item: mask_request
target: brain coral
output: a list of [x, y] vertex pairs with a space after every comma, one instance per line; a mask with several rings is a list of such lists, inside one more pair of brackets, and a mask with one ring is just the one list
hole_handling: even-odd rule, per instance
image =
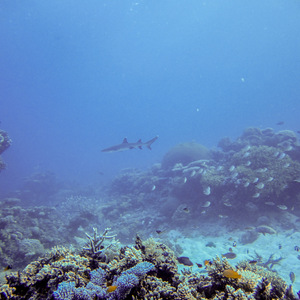
[[171, 148], [164, 156], [162, 162], [162, 168], [166, 169], [170, 169], [177, 163], [181, 163], [185, 165], [193, 161], [199, 160], [202, 159], [209, 159], [210, 157], [210, 151], [204, 146], [198, 143], [194, 142], [188, 142], [180, 144], [179, 144]]

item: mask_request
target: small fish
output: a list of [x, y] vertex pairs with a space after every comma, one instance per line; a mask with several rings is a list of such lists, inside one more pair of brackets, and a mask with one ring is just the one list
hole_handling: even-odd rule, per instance
[[210, 265], [212, 265], [212, 262], [209, 260], [205, 260], [204, 263], [205, 266]]
[[210, 206], [211, 204], [211, 202], [209, 201], [207, 201], [201, 206], [205, 208]]
[[217, 169], [217, 171], [219, 171], [223, 170], [223, 166], [218, 166]]
[[249, 264], [256, 264], [257, 262], [257, 260], [251, 260], [250, 259]]
[[165, 232], [167, 230], [156, 230], [157, 235], [158, 234], [161, 234]]
[[237, 242], [235, 241], [234, 241], [232, 246], [235, 247], [237, 246]]
[[233, 164], [229, 169], [229, 170], [231, 173], [234, 169], [235, 171], [235, 166]]
[[190, 211], [188, 207], [184, 207], [183, 210], [184, 212], [189, 213]]
[[256, 193], [251, 197], [255, 198], [259, 198], [260, 194], [261, 193]]
[[277, 157], [280, 153], [281, 152], [277, 151], [274, 153], [274, 157]]
[[270, 182], [274, 180], [274, 178], [272, 177], [270, 177], [265, 181]]
[[290, 272], [289, 277], [290, 275], [290, 279], [292, 283], [292, 285], [295, 281], [296, 277], [294, 273], [295, 272]]
[[283, 159], [286, 155], [283, 151], [279, 156], [278, 159]]
[[259, 183], [255, 186], [259, 189], [263, 189], [265, 185], [263, 185], [265, 184], [261, 182]]
[[299, 252], [300, 251], [300, 247], [299, 246], [295, 246], [294, 249], [295, 251]]
[[183, 257], [177, 257], [177, 259], [179, 263], [184, 265], [187, 266], [193, 266], [193, 264], [188, 257], [187, 257], [181, 256]]
[[109, 293], [114, 292], [117, 288], [117, 286], [113, 285], [107, 287], [107, 292]]
[[192, 177], [195, 176], [196, 172], [197, 171], [193, 170], [190, 176]]
[[251, 152], [245, 152], [243, 156], [243, 158], [245, 158], [249, 157], [250, 153]]
[[280, 121], [275, 124], [278, 125], [281, 126], [279, 125], [284, 125], [284, 121]]
[[211, 191], [211, 189], [209, 185], [208, 187], [204, 188], [203, 193], [206, 195], [210, 195]]
[[261, 233], [264, 235], [268, 234], [273, 235], [273, 234], [277, 234], [276, 230], [273, 228], [269, 226], [265, 225], [261, 225], [256, 228], [256, 232]]
[[286, 210], [289, 208], [285, 205], [277, 205], [278, 208], [282, 210]]
[[282, 245], [280, 243], [278, 246], [279, 251], [281, 248], [282, 250]]
[[247, 151], [251, 149], [251, 146], [249, 145], [247, 145], [243, 150], [247, 152]]
[[245, 230], [254, 230], [255, 228], [251, 226], [247, 226], [249, 227], [245, 227]]
[[248, 181], [244, 183], [244, 187], [248, 187], [250, 183], [250, 181], [249, 183]]
[[233, 250], [230, 246], [229, 251], [229, 252], [233, 252]]
[[245, 166], [250, 166], [251, 165], [251, 161], [247, 161], [245, 164]]
[[184, 177], [183, 183], [185, 184], [187, 181], [187, 177]]
[[198, 263], [195, 264], [199, 267], [197, 268], [202, 268], [204, 266], [202, 264]]
[[288, 168], [290, 165], [290, 163], [287, 163], [283, 165], [284, 168]]
[[259, 181], [259, 178], [257, 177], [256, 178], [255, 177], [253, 181], [251, 182], [256, 183]]
[[226, 215], [219, 214], [218, 217], [221, 218], [228, 218], [228, 216]]
[[151, 191], [153, 191], [157, 188], [155, 187], [157, 186], [153, 185]]
[[7, 265], [3, 270], [3, 271], [7, 271], [12, 269], [12, 266], [11, 265]]
[[220, 256], [227, 258], [228, 259], [232, 259], [236, 258], [237, 255], [236, 254], [232, 252], [228, 252], [228, 253], [223, 254]]
[[224, 276], [231, 279], [240, 279], [242, 276], [237, 272], [231, 269], [228, 269], [223, 271], [223, 276]]
[[228, 207], [232, 207], [232, 204], [231, 203], [227, 201], [228, 202], [224, 202], [223, 204]]
[[276, 205], [274, 204], [276, 203], [269, 201], [268, 201], [264, 203], [267, 205], [272, 206]]
[[231, 177], [234, 178], [235, 178], [240, 174], [238, 172], [234, 172]]

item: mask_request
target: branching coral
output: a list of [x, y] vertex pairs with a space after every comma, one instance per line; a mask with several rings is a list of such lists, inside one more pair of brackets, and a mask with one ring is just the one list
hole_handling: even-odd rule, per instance
[[114, 281], [113, 286], [117, 287], [111, 294], [105, 286], [105, 271], [100, 268], [91, 272], [90, 273], [90, 282], [84, 287], [75, 288], [75, 282], [63, 282], [58, 285], [58, 289], [53, 293], [54, 298], [58, 300], [71, 299], [69, 300], [84, 299], [88, 300], [101, 299], [116, 299], [120, 300], [125, 299], [128, 294], [130, 293], [131, 289], [138, 285], [140, 280], [150, 271], [154, 268], [154, 265], [148, 262], [141, 262], [135, 266], [125, 271]]
[[[106, 228], [102, 234], [98, 236], [98, 233], [97, 228], [93, 228], [94, 233], [92, 237], [90, 235], [86, 233], [86, 235], [88, 239], [88, 241], [86, 245], [83, 249], [84, 252], [91, 257], [96, 258], [101, 258], [105, 260], [105, 252], [114, 245], [118, 243], [117, 239], [116, 241], [115, 239], [116, 235], [108, 235], [108, 233], [111, 229], [110, 228]], [[107, 244], [105, 244], [105, 240], [106, 242], [107, 240], [111, 241]]]

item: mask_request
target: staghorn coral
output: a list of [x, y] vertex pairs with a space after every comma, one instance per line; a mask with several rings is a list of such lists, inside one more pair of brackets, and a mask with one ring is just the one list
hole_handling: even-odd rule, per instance
[[[98, 235], [98, 233], [97, 228], [93, 228], [93, 236], [88, 235], [90, 234], [85, 233], [88, 239], [88, 241], [86, 245], [83, 249], [86, 255], [95, 258], [105, 261], [106, 258], [105, 253], [106, 251], [118, 243], [118, 242], [119, 241], [115, 240], [116, 235], [108, 235], [108, 232], [112, 229], [110, 228], [106, 228], [101, 235]], [[107, 240], [111, 241], [109, 243], [105, 243], [105, 241], [109, 241]]]

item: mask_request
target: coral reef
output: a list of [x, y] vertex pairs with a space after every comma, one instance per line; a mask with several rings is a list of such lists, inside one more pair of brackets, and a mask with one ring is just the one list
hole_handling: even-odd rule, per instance
[[[300, 211], [300, 151], [296, 136], [292, 131], [275, 132], [270, 129], [249, 128], [236, 141], [224, 140], [220, 143], [222, 150], [209, 150], [209, 159], [201, 157], [173, 162], [167, 168], [158, 163], [145, 171], [127, 169], [121, 172], [100, 195], [90, 190], [76, 194], [57, 182], [54, 175], [48, 172], [36, 174], [26, 180], [23, 189], [9, 198], [0, 199], [0, 257], [3, 269], [9, 265], [13, 270], [23, 268], [28, 264], [24, 271], [7, 276], [7, 285], [2, 287], [2, 299], [29, 299], [54, 299], [54, 291], [58, 293], [57, 297], [93, 297], [115, 297], [117, 287], [132, 283], [132, 287], [123, 293], [134, 299], [219, 299], [226, 297], [234, 299], [251, 299], [285, 297], [293, 300], [289, 287], [281, 281], [271, 281], [274, 275], [273, 266], [280, 263], [280, 255], [263, 260], [256, 256], [257, 266], [268, 272], [264, 275], [258, 274], [252, 266], [232, 266], [224, 259], [212, 260], [212, 269], [207, 265], [208, 277], [203, 273], [192, 273], [187, 270], [180, 274], [177, 268], [177, 257], [183, 255], [178, 243], [172, 237], [172, 228], [187, 236], [198, 235], [208, 236], [211, 231], [216, 237], [218, 228], [239, 230], [241, 235], [235, 238], [241, 245], [250, 244], [263, 235], [280, 234], [284, 228], [300, 231], [300, 222], [296, 219]], [[109, 230], [110, 226], [118, 235], [118, 240], [127, 245], [137, 233], [145, 238], [154, 237], [176, 250], [176, 255], [165, 245], [150, 239], [146, 241], [137, 238], [134, 246], [120, 247]], [[129, 270], [145, 262], [153, 264], [153, 269], [137, 280]], [[97, 285], [92, 278], [97, 270], [104, 274]], [[43, 200], [50, 202], [51, 206], [27, 206]], [[229, 278], [224, 275], [227, 269], [241, 277]], [[99, 234], [95, 228], [101, 223], [107, 229]], [[54, 245], [68, 245], [69, 249], [58, 247], [45, 255]], [[172, 243], [164, 239], [171, 236]], [[283, 286], [277, 291], [273, 286]]]
[[162, 162], [162, 168], [166, 170], [173, 168], [177, 163], [182, 163], [180, 164], [186, 165], [191, 162], [194, 161], [202, 159], [209, 159], [210, 157], [210, 153], [208, 149], [204, 146], [195, 142], [189, 142], [185, 143], [179, 144], [171, 148], [164, 156]]
[[115, 280], [110, 288], [105, 285], [105, 272], [103, 269], [99, 268], [90, 272], [90, 280], [88, 284], [84, 287], [75, 288], [75, 282], [70, 282], [66, 281], [59, 284], [57, 290], [53, 294], [54, 298], [58, 300], [71, 299], [85, 299], [89, 300], [98, 299], [125, 299], [130, 292], [132, 288], [136, 287], [141, 279], [150, 271], [154, 268], [154, 265], [148, 262], [141, 262], [133, 267], [121, 273], [121, 275]]
[[[222, 150], [206, 150], [202, 152], [203, 148], [196, 143], [182, 144], [174, 147], [164, 157], [161, 165], [156, 164], [151, 170], [144, 172], [132, 170], [118, 177], [112, 184], [112, 196], [123, 195], [122, 208], [107, 208], [109, 220], [112, 211], [116, 216], [122, 209], [122, 216], [132, 215], [136, 204], [149, 210], [153, 208], [154, 213], [161, 222], [170, 222], [176, 226], [196, 221], [199, 216], [207, 220], [218, 217], [224, 221], [230, 220], [230, 225], [235, 226], [230, 216], [234, 216], [234, 220], [252, 223], [259, 219], [261, 215], [276, 214], [283, 218], [285, 212], [300, 211], [300, 180], [300, 147], [295, 133], [288, 130], [276, 132], [272, 129], [248, 128], [235, 142], [225, 137], [219, 144]], [[258, 234], [252, 234], [252, 238], [257, 238]], [[141, 216], [135, 216], [134, 220], [138, 220]], [[153, 226], [155, 221], [151, 220]]]
[[[226, 259], [214, 258], [206, 267], [207, 276], [187, 269], [179, 275], [177, 268], [176, 259], [173, 252], [166, 246], [151, 240], [143, 241], [137, 236], [135, 246], [122, 248], [112, 261], [106, 263], [89, 256], [85, 257], [74, 253], [66, 248], [56, 247], [44, 257], [30, 264], [21, 272], [17, 272], [6, 276], [7, 283], [0, 288], [0, 295], [1, 299], [93, 299], [190, 299], [287, 299], [296, 300], [291, 288], [275, 273], [257, 265], [252, 265], [247, 262], [243, 262], [236, 266], [231, 266]], [[133, 256], [126, 256], [130, 251]]]
[[67, 231], [60, 231], [60, 226], [62, 226], [63, 222], [61, 215], [55, 208], [45, 207], [34, 207], [24, 208], [20, 206], [22, 201], [18, 198], [6, 198], [0, 201], [0, 215], [1, 219], [0, 224], [0, 258], [2, 266], [11, 265], [16, 268], [23, 267], [31, 261], [44, 253], [45, 249], [50, 248], [60, 243], [70, 241]]
[[[6, 150], [9, 148], [12, 142], [12, 141], [9, 137], [6, 131], [0, 130], [0, 155]], [[5, 164], [0, 156], [0, 172], [3, 169], [5, 169]]]

